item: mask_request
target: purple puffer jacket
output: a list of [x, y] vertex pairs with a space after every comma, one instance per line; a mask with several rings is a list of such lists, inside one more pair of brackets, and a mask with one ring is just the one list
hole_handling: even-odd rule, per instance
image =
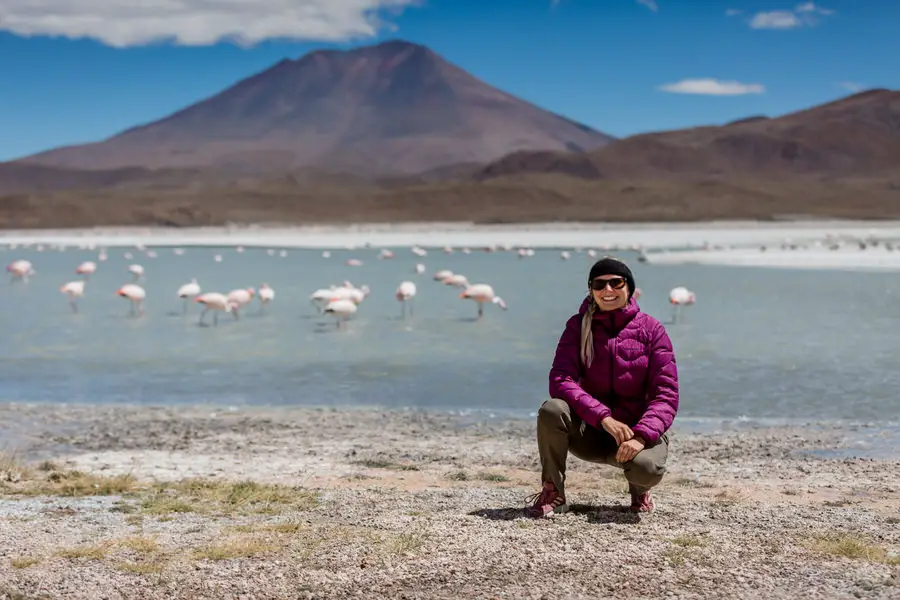
[[640, 310], [634, 298], [622, 309], [595, 313], [592, 328], [594, 351], [591, 367], [586, 371], [581, 360], [581, 322], [590, 302], [589, 297], [584, 300], [578, 313], [569, 319], [559, 341], [549, 376], [549, 389], [551, 397], [565, 400], [576, 414], [589, 425], [601, 429], [601, 421], [609, 416], [626, 424], [649, 445], [654, 444], [671, 426], [678, 408], [679, 400], [677, 369], [672, 345], [666, 330], [658, 320]]

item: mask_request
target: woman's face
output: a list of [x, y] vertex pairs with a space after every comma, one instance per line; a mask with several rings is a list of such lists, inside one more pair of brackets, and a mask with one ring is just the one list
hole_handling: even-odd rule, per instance
[[595, 302], [601, 311], [608, 311], [618, 309], [623, 307], [627, 304], [629, 295], [629, 289], [626, 281], [623, 277], [616, 275], [600, 275], [591, 281], [591, 292]]

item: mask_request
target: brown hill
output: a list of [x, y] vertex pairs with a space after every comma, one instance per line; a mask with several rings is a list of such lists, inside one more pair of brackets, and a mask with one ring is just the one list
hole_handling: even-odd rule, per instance
[[438, 220], [471, 220], [479, 222], [580, 221], [675, 221], [721, 219], [776, 219], [794, 216], [853, 218], [900, 218], [900, 93], [878, 90], [781, 117], [745, 120], [720, 127], [705, 127], [630, 137], [590, 153], [516, 152], [486, 166], [464, 162], [419, 174], [370, 180], [301, 169], [265, 174], [239, 174], [205, 170], [134, 171], [131, 178], [124, 171], [87, 173], [46, 167], [37, 172], [44, 186], [39, 190], [26, 176], [13, 177], [22, 164], [0, 167], [0, 227], [63, 227], [134, 224], [180, 226], [238, 223], [336, 223]]
[[776, 118], [753, 118], [737, 121], [724, 126], [714, 126], [640, 135], [622, 139], [585, 155], [568, 153], [520, 152], [490, 163], [474, 176], [478, 179], [548, 171], [592, 179], [598, 176], [611, 179], [632, 178], [691, 178], [717, 176], [789, 177], [818, 174], [834, 177], [888, 172], [900, 170], [900, 92], [887, 90], [871, 90], [833, 102]]
[[611, 141], [609, 136], [544, 110], [486, 84], [425, 47], [399, 40], [347, 51], [317, 50], [297, 60], [284, 60], [269, 69], [244, 80], [217, 95], [153, 123], [134, 128], [101, 142], [51, 150], [19, 160], [39, 165], [84, 169], [109, 169], [125, 167], [210, 167], [245, 172], [282, 171], [309, 166], [351, 171], [359, 175], [410, 174], [462, 163], [483, 163], [520, 150], [592, 150]]

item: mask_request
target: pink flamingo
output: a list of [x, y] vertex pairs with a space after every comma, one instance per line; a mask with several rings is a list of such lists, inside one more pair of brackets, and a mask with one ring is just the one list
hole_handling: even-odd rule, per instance
[[77, 281], [72, 281], [65, 284], [60, 287], [60, 292], [68, 296], [70, 306], [75, 314], [79, 311], [76, 302], [76, 298], [80, 298], [84, 296], [85, 280], [79, 280]]
[[95, 262], [91, 261], [82, 262], [76, 269], [75, 273], [79, 275], [83, 275], [85, 279], [89, 279], [92, 274], [95, 273], [97, 266]]
[[693, 305], [696, 301], [696, 295], [685, 287], [683, 286], [679, 286], [672, 289], [669, 294], [669, 301], [673, 306], [673, 313], [672, 322], [678, 322], [681, 312], [683, 306]]
[[130, 315], [134, 316], [136, 311], [138, 316], [142, 316], [143, 314], [142, 303], [145, 298], [146, 294], [145, 290], [141, 287], [135, 284], [126, 284], [117, 290], [117, 295], [127, 298], [131, 303]]
[[27, 260], [21, 259], [12, 262], [5, 268], [12, 275], [10, 283], [12, 283], [18, 280], [28, 284], [28, 278], [35, 273], [31, 262]]
[[476, 284], [468, 286], [460, 295], [459, 298], [474, 300], [478, 305], [478, 317], [480, 320], [483, 316], [483, 307], [484, 303], [490, 302], [498, 305], [503, 311], [508, 310], [505, 302], [498, 296], [494, 292], [493, 288], [487, 284]]
[[258, 296], [261, 303], [261, 312], [270, 302], [274, 301], [275, 293], [274, 289], [270, 287], [267, 283], [263, 283], [258, 292]]
[[227, 296], [223, 294], [215, 292], [208, 292], [197, 296], [194, 300], [195, 302], [203, 305], [204, 309], [202, 310], [198, 325], [204, 326], [204, 317], [210, 310], [215, 311], [213, 314], [214, 326], [218, 326], [218, 312], [234, 312], [237, 308], [236, 304], [229, 300]]
[[395, 295], [396, 299], [402, 304], [402, 317], [406, 317], [407, 304], [409, 304], [409, 312], [411, 317], [413, 313], [412, 299], [416, 296], [417, 290], [415, 283], [408, 281], [403, 281], [396, 290]]

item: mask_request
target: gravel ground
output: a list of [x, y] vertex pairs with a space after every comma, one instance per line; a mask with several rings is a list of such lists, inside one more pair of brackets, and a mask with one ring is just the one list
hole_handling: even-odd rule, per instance
[[[702, 434], [673, 431], [669, 473], [654, 493], [657, 511], [639, 518], [622, 510], [627, 501], [623, 477], [615, 469], [570, 459], [568, 485], [573, 513], [539, 521], [523, 518], [524, 498], [540, 488], [533, 421], [479, 421], [445, 414], [404, 411], [309, 409], [243, 409], [57, 406], [0, 404], [0, 446], [36, 468], [39, 460], [53, 459], [43, 473], [77, 471], [100, 476], [98, 483], [127, 473], [137, 478], [131, 491], [90, 496], [20, 494], [29, 475], [15, 467], [0, 467], [0, 598], [394, 598], [620, 598], [891, 598], [900, 596], [900, 465], [896, 460], [821, 457], [814, 451], [841, 447], [848, 432], [833, 425], [733, 430]], [[306, 504], [268, 503], [263, 509], [235, 510], [201, 510], [175, 488], [151, 497], [152, 482], [180, 482], [192, 477], [225, 487], [243, 481], [294, 487]], [[189, 502], [187, 507], [152, 504], [150, 498]]]

